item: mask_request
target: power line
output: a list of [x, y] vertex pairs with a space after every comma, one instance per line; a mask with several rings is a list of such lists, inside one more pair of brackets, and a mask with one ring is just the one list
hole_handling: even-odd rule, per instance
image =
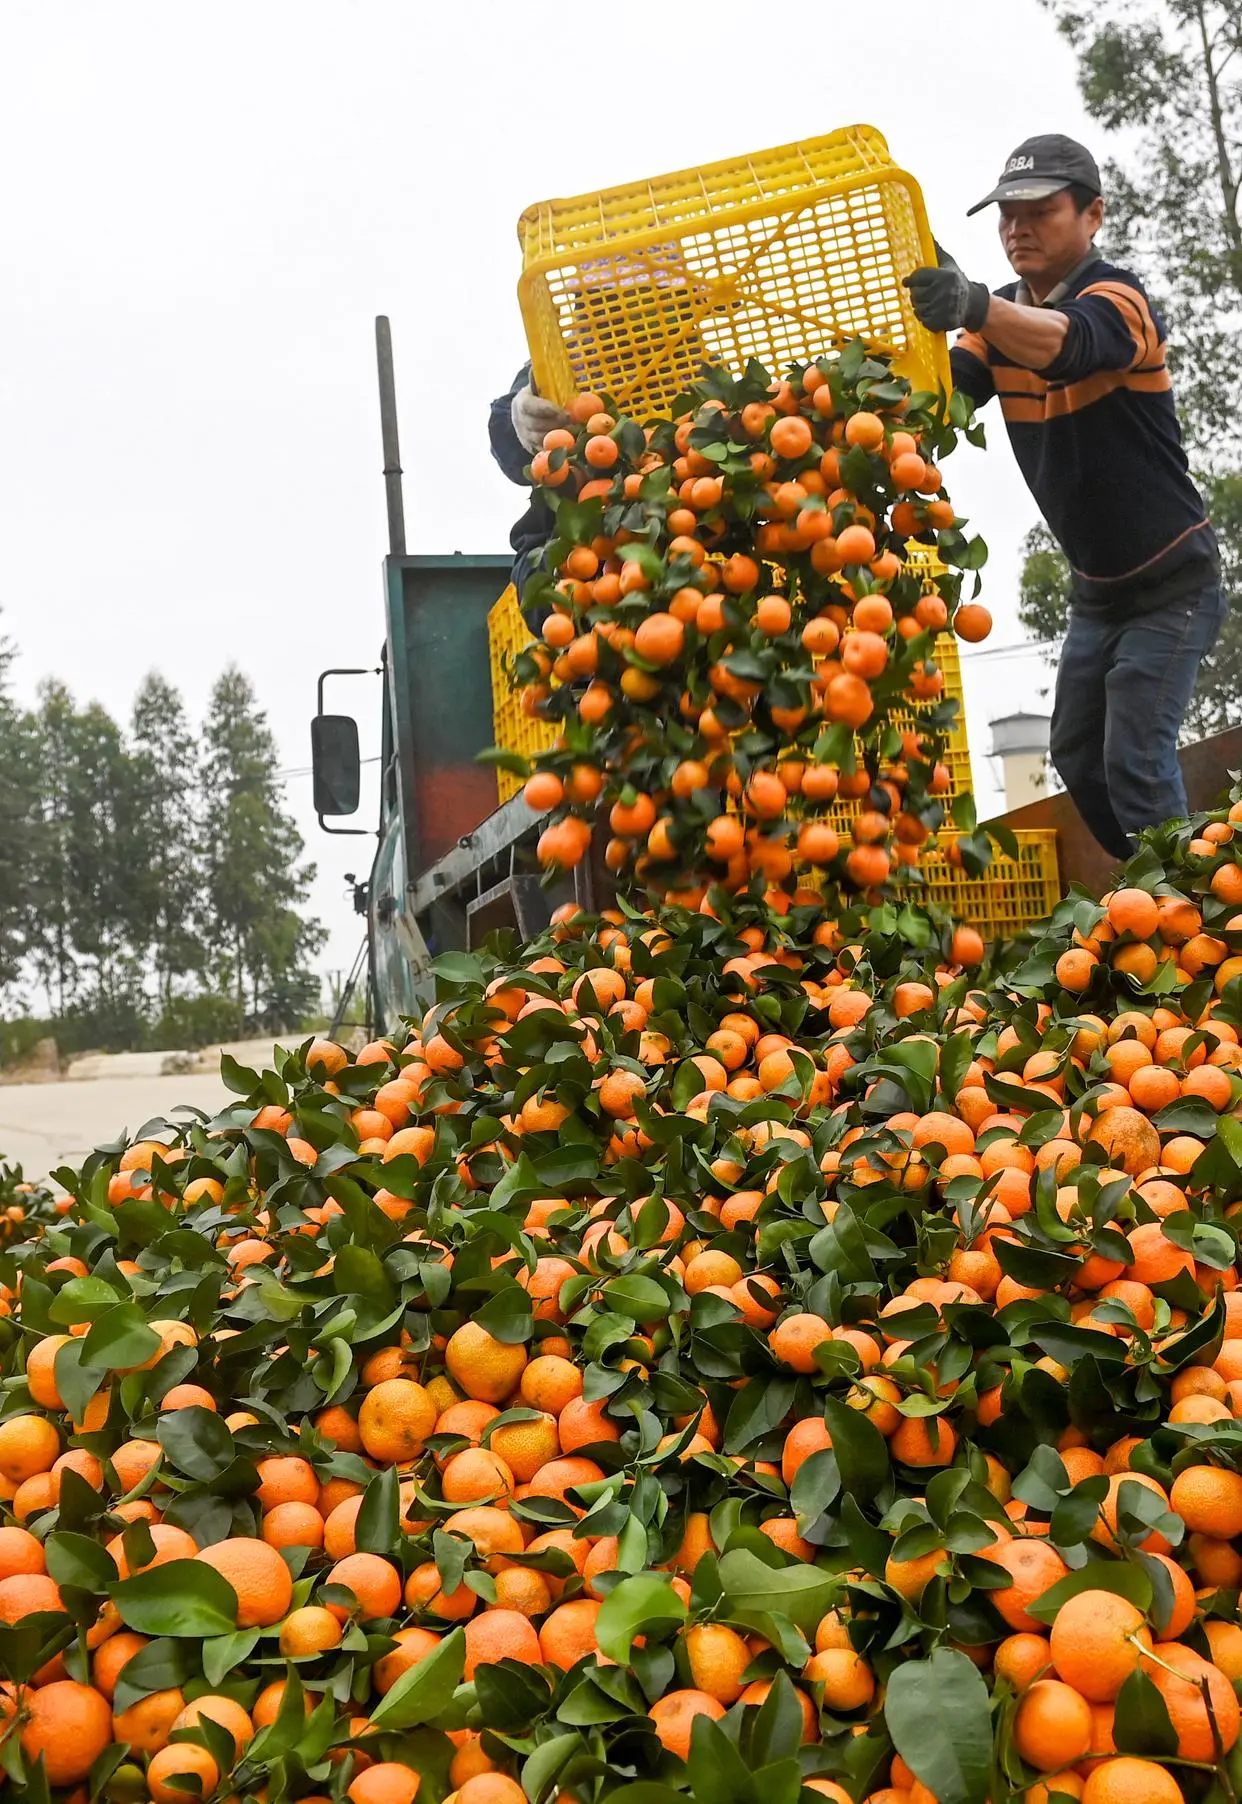
[[[274, 774], [276, 780], [282, 781], [309, 776], [313, 774], [313, 766], [305, 766], [277, 770]], [[363, 758], [359, 761], [361, 765], [369, 765], [381, 762], [379, 755], [371, 757]]]
[[1054, 649], [1057, 641], [1037, 641], [1031, 640], [1003, 646], [991, 647], [962, 654], [964, 663], [972, 663], [983, 658], [1022, 655]]

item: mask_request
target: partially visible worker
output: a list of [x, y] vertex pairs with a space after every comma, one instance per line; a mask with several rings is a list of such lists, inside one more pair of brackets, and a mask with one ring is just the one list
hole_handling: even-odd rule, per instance
[[567, 411], [537, 393], [533, 383], [530, 363], [524, 364], [508, 391], [490, 404], [489, 435], [493, 457], [509, 480], [528, 487], [530, 504], [511, 529], [510, 540], [515, 556], [512, 578], [519, 594], [552, 535], [553, 517], [544, 495], [532, 486], [527, 472], [532, 456], [541, 449], [545, 433], [569, 423]]
[[918, 269], [906, 280], [917, 316], [931, 331], [962, 331], [951, 350], [952, 380], [979, 405], [998, 397], [1014, 453], [1041, 514], [1066, 555], [1072, 574], [1070, 622], [1060, 656], [1050, 737], [1051, 758], [1085, 822], [1106, 851], [1125, 858], [1139, 829], [1187, 812], [1176, 742], [1201, 662], [1212, 649], [1226, 614], [1217, 544], [1202, 499], [1188, 473], [1166, 360], [1166, 330], [1136, 275], [1108, 263], [1094, 245], [1105, 215], [1100, 174], [1090, 151], [1069, 137], [1035, 136], [1017, 147], [995, 187], [969, 213], [997, 203], [1001, 244], [1018, 280], [994, 292], [968, 278], [942, 250], [939, 267]]
[[[707, 291], [686, 266], [681, 245], [675, 243], [639, 251], [623, 250], [582, 261], [557, 292], [558, 324], [572, 368], [602, 375], [605, 368], [631, 397], [636, 377], [648, 381], [656, 369], [676, 388], [712, 360], [695, 324], [709, 306]], [[513, 527], [510, 538], [515, 555], [512, 579], [520, 595], [553, 533], [553, 513], [543, 493], [533, 488], [526, 470], [548, 431], [573, 423], [565, 409], [539, 393], [528, 361], [507, 391], [491, 404], [489, 429], [492, 454], [508, 478], [531, 489], [530, 505]], [[536, 631], [545, 611], [537, 609], [527, 623]]]

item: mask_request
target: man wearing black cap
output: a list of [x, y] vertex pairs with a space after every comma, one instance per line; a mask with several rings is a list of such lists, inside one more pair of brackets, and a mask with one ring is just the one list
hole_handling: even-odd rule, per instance
[[917, 269], [907, 280], [916, 314], [932, 331], [962, 330], [950, 353], [954, 383], [979, 405], [998, 396], [1018, 465], [1072, 569], [1072, 606], [1058, 671], [1050, 747], [1054, 765], [1092, 833], [1109, 852], [1124, 858], [1138, 829], [1187, 812], [1176, 741], [1202, 659], [1213, 647], [1226, 613], [1217, 546], [1203, 502], [1188, 474], [1167, 366], [1164, 326], [1135, 275], [1105, 261], [1093, 244], [1105, 214], [1099, 172], [1091, 153], [1067, 136], [1029, 138], [1012, 154], [996, 187], [971, 212], [997, 202], [1001, 243], [1018, 280], [993, 293], [967, 278], [942, 251], [942, 267]]

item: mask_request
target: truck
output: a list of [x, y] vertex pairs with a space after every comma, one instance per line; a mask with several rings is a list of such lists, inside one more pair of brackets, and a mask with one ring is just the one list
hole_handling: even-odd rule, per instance
[[[495, 768], [476, 760], [495, 741], [488, 616], [508, 584], [511, 554], [412, 555], [407, 552], [390, 324], [383, 315], [375, 323], [389, 542], [381, 573], [384, 637], [378, 666], [327, 669], [319, 677], [317, 710], [311, 724], [314, 805], [321, 828], [328, 834], [374, 837], [375, 852], [369, 873], [355, 884], [355, 908], [366, 917], [365, 941], [337, 1006], [341, 1016], [364, 985], [366, 1018], [377, 1033], [422, 1008], [429, 995], [431, 962], [443, 951], [476, 947], [496, 928], [512, 927], [524, 941], [549, 923], [553, 909], [566, 900], [602, 906], [606, 876], [600, 865], [581, 866], [570, 882], [547, 885], [532, 855], [540, 820], [518, 794], [499, 806]], [[358, 814], [361, 792], [360, 739], [355, 715], [328, 709], [329, 694], [349, 680], [379, 676], [381, 719], [379, 822], [369, 828], [340, 824]]]

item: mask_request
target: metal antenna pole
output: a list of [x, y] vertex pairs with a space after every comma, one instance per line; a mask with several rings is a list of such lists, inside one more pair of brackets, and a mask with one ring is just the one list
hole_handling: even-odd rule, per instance
[[387, 316], [377, 316], [375, 323], [380, 409], [389, 536], [390, 555], [399, 557], [407, 555], [394, 371], [390, 323]]

